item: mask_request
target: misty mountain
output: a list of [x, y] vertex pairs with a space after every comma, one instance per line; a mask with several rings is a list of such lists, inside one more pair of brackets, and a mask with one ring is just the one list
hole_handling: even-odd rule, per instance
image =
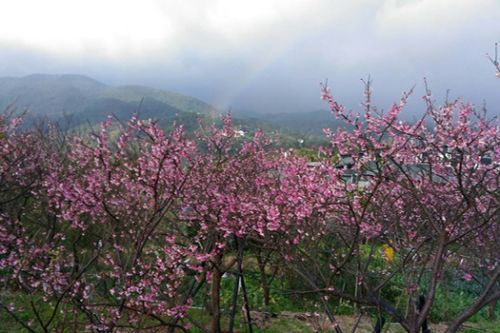
[[[28, 110], [28, 124], [31, 120], [42, 117], [61, 122], [70, 127], [76, 127], [87, 123], [94, 124], [102, 121], [110, 114], [121, 120], [127, 120], [136, 112], [142, 118], [156, 118], [167, 128], [174, 120], [184, 125], [189, 130], [196, 129], [198, 116], [213, 120], [221, 112], [212, 106], [198, 99], [176, 93], [143, 86], [111, 86], [81, 75], [55, 75], [36, 74], [23, 77], [8, 77], [0, 78], [0, 109], [5, 110], [11, 105], [19, 112]], [[323, 128], [335, 128], [340, 125], [328, 111], [318, 111], [298, 113], [267, 114], [255, 112], [233, 111], [234, 123], [250, 135], [257, 127], [269, 133], [277, 133], [293, 146], [299, 142], [316, 143], [324, 141]]]
[[316, 110], [318, 111], [304, 112], [283, 113], [267, 114], [252, 112], [234, 112], [235, 116], [242, 119], [253, 119], [259, 121], [263, 121], [271, 125], [276, 128], [293, 132], [300, 134], [304, 136], [316, 137], [320, 138], [324, 136], [323, 129], [327, 128], [334, 129], [340, 126], [344, 126], [345, 123], [336, 119], [328, 110]]
[[103, 112], [103, 116], [112, 113], [127, 115], [142, 108], [159, 112], [165, 111], [169, 114], [181, 112], [190, 112], [202, 114], [214, 114], [218, 111], [208, 104], [195, 98], [175, 93], [142, 86], [109, 86], [88, 77], [77, 75], [55, 75], [35, 74], [20, 78], [12, 77], [0, 78], [0, 109], [5, 110], [9, 105], [13, 105], [18, 110], [27, 110], [31, 116], [46, 116], [53, 118], [64, 115], [77, 115], [77, 118], [94, 118]]

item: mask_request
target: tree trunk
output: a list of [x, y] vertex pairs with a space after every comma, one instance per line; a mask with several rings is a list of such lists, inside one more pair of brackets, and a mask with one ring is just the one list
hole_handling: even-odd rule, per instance
[[373, 333], [381, 333], [382, 331], [382, 329], [385, 323], [385, 317], [381, 316], [380, 315], [377, 319], [377, 321], [373, 331]]
[[261, 255], [261, 251], [259, 249], [256, 256], [260, 274], [261, 285], [263, 293], [265, 310], [266, 309], [267, 310], [270, 304], [270, 292], [266, 274], [265, 271], [265, 265], [266, 265]]
[[242, 272], [242, 264], [241, 259], [238, 263], [238, 272], [240, 277], [241, 285], [242, 290], [244, 299], [244, 307], [246, 315], [246, 318], [249, 330], [248, 331], [249, 333], [253, 333], [252, 324], [252, 322], [250, 310], [250, 306], [246, 288], [244, 276]]
[[212, 313], [211, 314], [212, 316], [210, 324], [210, 333], [221, 333], [220, 322], [220, 316], [221, 318], [220, 309], [220, 290], [222, 274], [220, 270], [220, 266], [222, 259], [219, 255], [215, 260], [215, 265], [212, 272], [212, 279], [210, 297], [210, 304]]
[[461, 325], [472, 316], [484, 307], [489, 305], [499, 300], [500, 298], [500, 290], [496, 290], [494, 289], [500, 277], [500, 266], [497, 266], [487, 285], [484, 288], [482, 293], [476, 300], [473, 304], [472, 304], [460, 314], [452, 320], [447, 329], [444, 333], [452, 333], [457, 332]]
[[489, 304], [488, 311], [488, 317], [490, 321], [494, 321], [498, 318], [496, 318], [496, 313], [497, 299]]
[[231, 308], [230, 312], [229, 321], [228, 333], [233, 333], [234, 327], [234, 323], [236, 315], [237, 301], [238, 296], [239, 292], [240, 282], [240, 276], [237, 272], [236, 276], [234, 288], [231, 303]]
[[463, 323], [476, 313], [484, 306], [488, 305], [492, 303], [500, 297], [500, 292], [498, 292], [491, 296], [491, 300], [483, 302], [486, 304], [481, 304], [477, 302], [471, 306], [454, 319], [449, 325], [445, 333], [453, 333], [457, 332]]

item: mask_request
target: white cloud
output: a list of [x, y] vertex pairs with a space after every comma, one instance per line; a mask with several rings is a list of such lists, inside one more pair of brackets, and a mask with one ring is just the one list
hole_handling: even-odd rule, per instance
[[5, 44], [16, 45], [26, 48], [62, 56], [72, 56], [79, 55], [103, 57], [113, 57], [123, 53], [134, 53], [141, 50], [148, 51], [154, 50], [159, 44], [163, 47], [175, 32], [169, 21], [165, 19], [157, 9], [155, 2], [149, 1], [136, 2], [113, 0], [102, 1], [96, 0], [76, 1], [54, 0], [34, 1], [22, 0], [4, 2], [0, 14], [0, 42]]
[[[302, 101], [316, 100], [316, 83], [329, 76], [332, 82], [352, 77], [354, 82], [370, 73], [375, 76], [375, 81], [396, 80], [390, 93], [400, 90], [400, 84], [410, 86], [425, 76], [441, 76], [444, 82], [450, 77], [465, 90], [472, 76], [477, 80], [469, 84], [478, 88], [482, 75], [478, 69], [482, 63], [488, 71], [488, 65], [482, 56], [500, 36], [500, 0], [193, 0], [1, 0], [0, 17], [0, 75], [21, 75], [33, 72], [76, 72], [96, 76], [102, 79], [113, 77], [121, 83], [140, 82], [185, 92], [198, 91], [200, 97], [220, 105], [236, 105], [243, 100], [264, 103], [262, 96], [283, 95], [285, 91], [291, 91], [287, 101], [291, 108], [300, 103], [296, 98], [303, 87], [312, 87], [309, 97], [302, 97]], [[354, 96], [359, 96], [359, 86], [341, 88], [354, 90]]]
[[109, 58], [150, 57], [152, 52], [171, 56], [184, 49], [198, 49], [202, 52], [217, 52], [224, 53], [228, 51], [248, 50], [254, 47], [268, 48], [270, 46], [287, 44], [309, 33], [323, 29], [328, 25], [346, 24], [367, 1], [283, 0], [214, 0], [210, 1], [198, 0], [135, 0], [88, 0], [84, 1], [52, 0], [18, 0], [4, 2], [0, 14], [0, 45], [16, 46], [60, 56], [84, 56]]
[[[401, 43], [405, 45], [417, 45], [422, 50], [426, 45], [445, 47], [448, 43], [453, 43], [467, 35], [484, 33], [486, 29], [500, 31], [500, 1], [494, 0], [417, 0], [413, 1], [387, 0], [378, 12], [375, 18], [376, 36], [387, 43]], [[496, 20], [496, 28], [494, 22]]]
[[156, 54], [173, 57], [184, 50], [197, 50], [218, 56], [222, 54], [264, 50], [278, 46], [283, 49], [296, 41], [328, 30], [332, 43], [347, 41], [343, 46], [356, 44], [370, 38], [378, 42], [388, 44], [418, 42], [459, 38], [464, 28], [481, 23], [476, 21], [500, 17], [500, 0], [396, 0], [374, 1], [363, 0], [351, 1], [329, 0], [165, 0], [88, 0], [84, 1], [52, 0], [9, 0], [3, 2], [0, 14], [0, 45], [26, 48], [62, 56], [84, 56], [110, 58], [146, 58]]
[[454, 33], [468, 23], [494, 15], [498, 18], [500, 6], [500, 2], [493, 0], [415, 0], [411, 1], [405, 0], [387, 0], [378, 12], [376, 18], [376, 24], [381, 33], [406, 35], [425, 34], [429, 37], [429, 33]]

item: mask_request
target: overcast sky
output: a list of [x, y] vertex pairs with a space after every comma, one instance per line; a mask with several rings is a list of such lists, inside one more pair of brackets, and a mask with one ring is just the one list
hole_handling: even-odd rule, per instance
[[267, 112], [283, 112], [315, 110], [326, 106], [319, 98], [319, 82], [327, 78], [335, 95], [349, 107], [357, 108], [362, 95], [361, 78], [372, 75], [377, 104], [385, 108], [405, 90], [416, 84], [412, 108], [421, 105], [422, 79], [426, 76], [439, 102], [449, 88], [452, 95], [480, 104], [485, 100], [492, 114], [500, 114], [500, 79], [496, 78], [494, 69], [485, 56], [486, 52], [493, 53], [495, 41], [500, 41], [500, 0], [204, 0], [0, 0], [0, 76], [21, 76], [33, 73], [76, 73], [90, 76], [108, 84], [143, 84], [196, 96], [221, 108]]

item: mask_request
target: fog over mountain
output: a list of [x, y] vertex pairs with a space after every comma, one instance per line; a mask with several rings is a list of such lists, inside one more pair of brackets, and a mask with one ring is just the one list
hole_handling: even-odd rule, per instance
[[231, 0], [139, 1], [102, 1], [18, 0], [4, 3], [0, 16], [0, 76], [23, 76], [35, 73], [61, 74], [78, 73], [112, 85], [144, 85], [194, 96], [220, 109], [244, 112], [277, 113], [318, 110], [327, 107], [319, 98], [319, 82], [328, 78], [335, 96], [349, 107], [356, 109], [363, 95], [360, 78], [373, 77], [375, 103], [386, 109], [403, 91], [417, 85], [409, 106], [409, 118], [422, 108], [423, 78], [427, 78], [437, 101], [442, 102], [448, 88], [452, 97], [459, 97], [479, 105], [485, 101], [491, 114], [500, 114], [500, 79], [495, 78], [495, 70], [484, 55], [494, 52], [494, 43], [500, 39], [500, 0], [361, 0], [351, 1], [329, 0], [283, 0], [239, 1]]
[[[72, 74], [59, 75], [33, 74], [25, 77], [0, 77], [0, 109], [25, 115], [25, 124], [56, 122], [65, 130], [87, 130], [111, 116], [120, 121], [128, 121], [134, 114], [142, 119], [155, 119], [165, 128], [170, 128], [174, 122], [184, 127], [189, 134], [199, 128], [199, 121], [218, 122], [219, 116], [223, 111], [193, 97], [146, 86], [129, 85], [119, 86], [107, 85], [89, 77]], [[324, 128], [336, 128], [343, 125], [325, 110], [289, 113], [266, 113], [237, 111], [233, 112], [233, 122], [244, 134], [251, 137], [258, 128], [270, 134], [279, 136], [282, 143], [289, 146], [297, 145], [299, 141], [314, 144], [325, 143]]]

